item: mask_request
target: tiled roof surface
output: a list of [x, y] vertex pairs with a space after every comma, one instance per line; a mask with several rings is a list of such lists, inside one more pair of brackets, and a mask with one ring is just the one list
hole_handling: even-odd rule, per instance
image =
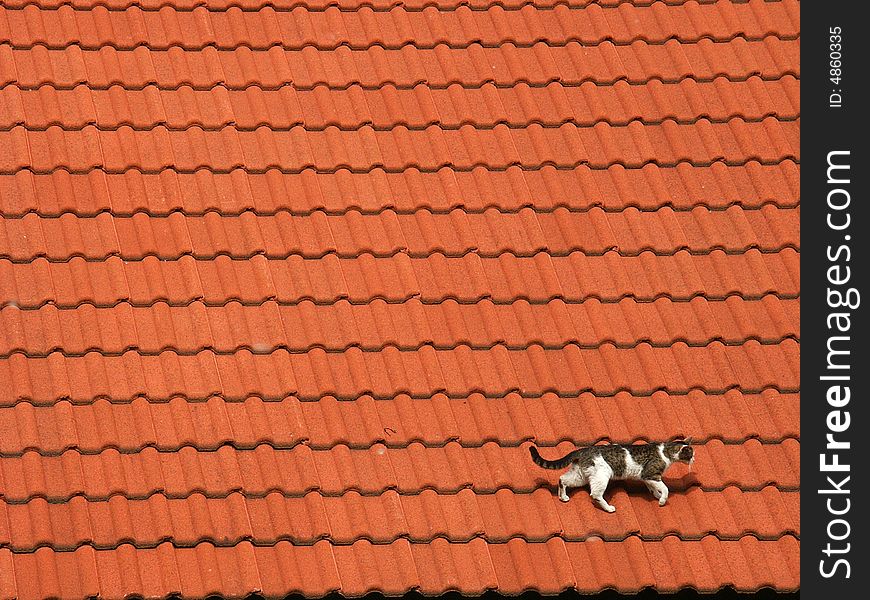
[[[228, 597], [423, 592], [621, 591], [735, 588], [793, 590], [799, 586], [799, 227], [800, 29], [798, 0], [445, 0], [107, 0], [9, 0], [0, 14], [0, 598]], [[540, 470], [527, 457], [530, 440], [554, 457], [580, 444], [666, 439], [692, 435], [697, 444], [695, 467], [674, 466], [665, 479], [673, 493], [663, 509], [641, 486], [611, 486], [615, 515], [595, 508], [583, 490], [563, 505], [552, 490], [559, 472]]]

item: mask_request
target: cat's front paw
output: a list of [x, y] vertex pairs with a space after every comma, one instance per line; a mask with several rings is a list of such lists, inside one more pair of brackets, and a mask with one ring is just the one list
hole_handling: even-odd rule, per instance
[[613, 513], [616, 511], [616, 507], [612, 505], [608, 505], [608, 506], [603, 507], [605, 511], [609, 513]]
[[661, 497], [659, 500], [659, 506], [665, 506], [667, 501], [667, 497]]
[[565, 495], [561, 496], [559, 496], [559, 499], [563, 502], [568, 502], [570, 499], [566, 493]]

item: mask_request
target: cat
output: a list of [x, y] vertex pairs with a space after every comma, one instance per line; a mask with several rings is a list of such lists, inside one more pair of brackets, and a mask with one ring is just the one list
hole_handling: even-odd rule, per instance
[[675, 441], [624, 446], [615, 444], [590, 446], [576, 449], [558, 460], [543, 459], [534, 445], [530, 447], [531, 458], [536, 465], [548, 469], [570, 468], [559, 478], [558, 497], [564, 502], [569, 502], [568, 488], [589, 485], [591, 498], [604, 510], [612, 514], [617, 509], [607, 502], [603, 495], [610, 480], [642, 480], [662, 507], [666, 504], [668, 497], [668, 488], [662, 481], [662, 475], [673, 462], [681, 462], [690, 465], [694, 462], [694, 453], [690, 439]]

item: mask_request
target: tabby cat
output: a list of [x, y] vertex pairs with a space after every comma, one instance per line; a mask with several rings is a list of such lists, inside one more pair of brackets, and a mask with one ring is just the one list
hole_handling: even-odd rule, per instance
[[686, 440], [623, 446], [615, 444], [590, 446], [576, 449], [558, 460], [547, 460], [541, 457], [536, 447], [530, 446], [530, 454], [535, 464], [545, 469], [557, 469], [570, 468], [559, 478], [558, 497], [565, 502], [569, 501], [568, 488], [589, 485], [591, 497], [601, 508], [611, 513], [617, 509], [604, 499], [604, 493], [611, 479], [620, 480], [642, 480], [661, 506], [665, 506], [668, 496], [668, 489], [662, 480], [662, 475], [672, 463], [681, 462], [691, 465], [695, 459], [690, 439]]

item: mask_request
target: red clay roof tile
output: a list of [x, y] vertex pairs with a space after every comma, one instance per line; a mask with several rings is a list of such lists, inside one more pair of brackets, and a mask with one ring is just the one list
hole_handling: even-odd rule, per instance
[[[13, 0], [0, 7], [0, 141], [9, 151], [0, 155], [0, 489], [0, 598], [228, 597], [421, 592], [425, 595], [620, 590], [794, 590], [799, 586], [800, 20], [797, 0], [735, 2], [540, 0], [370, 1], [298, 0]], [[664, 440], [692, 435], [699, 460], [664, 475], [672, 494], [663, 508], [639, 485], [612, 486], [615, 515], [598, 510], [581, 491], [562, 504], [553, 493], [558, 472], [541, 471], [527, 458], [528, 441], [551, 457], [580, 445]]]
[[[606, 40], [626, 44], [642, 39], [649, 42], [661, 42], [671, 39], [689, 42], [705, 38], [727, 41], [736, 37], [757, 38], [772, 34], [782, 37], [796, 37], [799, 32], [787, 13], [793, 2], [786, 1], [759, 14], [753, 11], [753, 3], [730, 6], [729, 10], [717, 4], [670, 5], [662, 11], [650, 6], [605, 7], [593, 4], [583, 11], [562, 10], [508, 11], [497, 5], [490, 5], [483, 10], [470, 10], [466, 6], [454, 11], [439, 11], [433, 7], [422, 11], [399, 7], [388, 12], [368, 9], [341, 11], [335, 5], [324, 10], [275, 10], [267, 5], [258, 11], [243, 11], [233, 7], [226, 11], [180, 10], [168, 7], [158, 12], [116, 7], [111, 11], [77, 11], [66, 5], [54, 10], [38, 10], [32, 5], [21, 10], [3, 10], [0, 40], [18, 46], [40, 43], [49, 46], [61, 46], [73, 43], [86, 47], [109, 45], [120, 47], [144, 44], [157, 49], [177, 45], [194, 50], [215, 42], [220, 48], [246, 45], [262, 48], [277, 44], [292, 48], [315, 43], [320, 49], [340, 46], [366, 47], [375, 42], [388, 47], [407, 45], [426, 46], [445, 44], [455, 47], [475, 41], [485, 44], [497, 44], [506, 40], [526, 45], [545, 38], [550, 44], [562, 44], [571, 39], [590, 45]], [[372, 40], [371, 30], [382, 32], [383, 37]], [[114, 34], [106, 38], [100, 36], [100, 31], [110, 31]], [[203, 17], [207, 18], [210, 30], [204, 31]], [[73, 36], [64, 21], [74, 26]]]
[[53, 261], [64, 261], [76, 255], [95, 260], [114, 255], [134, 260], [153, 255], [163, 259], [176, 259], [188, 254], [204, 260], [224, 253], [239, 259], [262, 253], [271, 258], [283, 258], [295, 254], [314, 259], [332, 252], [349, 259], [364, 252], [387, 257], [404, 250], [413, 257], [425, 257], [436, 252], [458, 257], [476, 250], [481, 256], [496, 256], [508, 252], [528, 257], [544, 250], [553, 255], [564, 255], [578, 250], [592, 256], [616, 249], [623, 255], [635, 255], [645, 251], [667, 254], [683, 249], [703, 255], [718, 247], [730, 252], [756, 248], [769, 252], [799, 245], [799, 209], [765, 206], [758, 210], [731, 209], [712, 212], [705, 208], [683, 213], [667, 208], [645, 213], [632, 208], [612, 214], [596, 207], [587, 212], [570, 212], [562, 208], [538, 214], [526, 207], [517, 213], [500, 213], [490, 209], [483, 213], [434, 213], [425, 210], [414, 214], [348, 212], [344, 215], [328, 215], [319, 211], [303, 217], [280, 211], [273, 216], [258, 216], [250, 212], [224, 218], [213, 211], [199, 217], [172, 213], [165, 217], [148, 217], [143, 213], [113, 218], [108, 212], [80, 219], [68, 213], [51, 220], [32, 213], [5, 223], [0, 232], [0, 255], [22, 263], [43, 255]]
[[[299, 174], [285, 174], [273, 169], [261, 174], [234, 170], [228, 174], [215, 174], [205, 169], [191, 175], [167, 170], [155, 175], [132, 171], [121, 174], [106, 174], [102, 169], [75, 175], [61, 169], [46, 175], [23, 171], [13, 175], [0, 175], [3, 193], [0, 200], [11, 217], [34, 211], [49, 217], [68, 212], [90, 217], [107, 210], [120, 217], [142, 211], [159, 217], [177, 210], [194, 217], [211, 210], [229, 216], [253, 209], [255, 197], [262, 213], [270, 214], [282, 210], [305, 216], [316, 209], [342, 215], [350, 211], [379, 212], [387, 208], [413, 213], [422, 208], [443, 213], [459, 207], [474, 213], [493, 207], [510, 213], [531, 205], [544, 212], [560, 207], [582, 211], [598, 206], [612, 214], [630, 206], [646, 212], [668, 206], [684, 211], [699, 205], [715, 210], [734, 206], [752, 210], [766, 205], [796, 207], [798, 188], [798, 167], [794, 161], [785, 160], [775, 165], [762, 165], [753, 161], [739, 167], [718, 163], [702, 168], [683, 163], [671, 168], [649, 164], [640, 169], [625, 169], [617, 164], [604, 171], [594, 171], [584, 165], [572, 170], [556, 170], [552, 165], [526, 171], [514, 166], [500, 172], [479, 167], [467, 173], [444, 168], [435, 173], [421, 173], [413, 168], [401, 173], [385, 173], [377, 168], [368, 173], [352, 173], [342, 170], [332, 174], [318, 174], [308, 169]], [[530, 189], [536, 191], [533, 204]]]

